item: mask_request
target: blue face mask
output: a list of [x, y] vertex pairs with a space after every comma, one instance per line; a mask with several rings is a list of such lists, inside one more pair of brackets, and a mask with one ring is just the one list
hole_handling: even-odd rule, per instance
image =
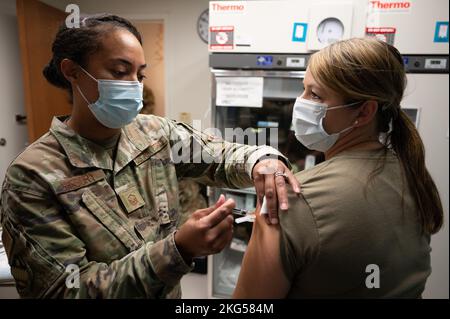
[[79, 92], [88, 105], [91, 111], [99, 122], [105, 126], [114, 129], [121, 128], [130, 123], [136, 118], [143, 106], [143, 84], [137, 81], [102, 80], [98, 80], [81, 67], [82, 70], [89, 76], [98, 83], [99, 97], [95, 103], [91, 103], [88, 101], [78, 85], [77, 86]]

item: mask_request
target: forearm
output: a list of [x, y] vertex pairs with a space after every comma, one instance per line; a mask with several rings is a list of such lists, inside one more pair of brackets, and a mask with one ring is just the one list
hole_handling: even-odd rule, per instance
[[266, 145], [258, 146], [252, 146], [236, 143], [230, 143], [218, 137], [201, 132], [186, 124], [160, 118], [161, 125], [166, 135], [170, 137], [172, 156], [177, 172], [178, 178], [192, 178], [201, 183], [211, 186], [237, 188], [248, 187], [253, 185], [252, 176], [252, 171], [255, 164], [262, 158], [275, 157], [283, 159], [287, 166], [290, 165], [287, 159], [279, 152], [275, 149]]
[[[262, 159], [275, 158], [283, 159], [287, 165], [290, 165], [288, 160], [280, 152], [273, 148], [265, 145], [259, 146], [250, 146], [246, 145], [229, 143], [225, 142], [227, 144], [226, 148], [224, 164], [224, 169], [228, 184], [235, 188], [248, 187], [253, 185], [252, 174], [254, 166]], [[232, 151], [233, 145], [236, 145], [236, 149]]]
[[91, 261], [79, 268], [79, 280], [76, 275], [71, 278], [68, 277], [69, 273], [63, 273], [43, 295], [44, 298], [80, 298], [84, 299], [99, 298], [162, 298], [178, 284], [181, 277], [193, 268], [184, 263], [174, 244], [173, 235], [170, 235], [164, 239], [154, 244], [148, 243], [137, 250], [118, 260], [114, 261], [110, 264], [95, 262]]

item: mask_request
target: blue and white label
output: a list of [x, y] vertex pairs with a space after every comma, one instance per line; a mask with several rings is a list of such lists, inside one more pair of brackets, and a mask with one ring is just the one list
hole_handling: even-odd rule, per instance
[[434, 42], [437, 43], [449, 42], [449, 22], [447, 21], [439, 21], [441, 22], [436, 22], [436, 25], [434, 37]]
[[294, 23], [293, 28], [292, 42], [305, 42], [307, 33], [308, 25], [307, 23]]
[[403, 57], [403, 62], [405, 66], [408, 66], [409, 62], [409, 57]]
[[273, 63], [273, 56], [257, 56], [257, 66], [271, 66]]

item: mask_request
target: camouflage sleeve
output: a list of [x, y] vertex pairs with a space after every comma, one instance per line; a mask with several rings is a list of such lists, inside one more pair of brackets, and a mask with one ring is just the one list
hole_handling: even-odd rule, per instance
[[176, 250], [173, 233], [157, 243], [147, 243], [127, 255], [108, 264], [88, 259], [85, 246], [82, 240], [77, 237], [75, 228], [67, 221], [63, 210], [52, 197], [28, 187], [12, 185], [5, 182], [1, 196], [1, 208], [0, 213], [3, 230], [2, 238], [19, 295], [25, 298], [161, 298], [174, 289], [183, 275], [193, 268], [185, 264], [180, 254], [171, 252]]
[[170, 136], [170, 140], [172, 151], [172, 158], [175, 164], [178, 178], [192, 178], [201, 183], [211, 186], [237, 188], [248, 187], [253, 185], [252, 178], [252, 171], [255, 164], [263, 158], [275, 157], [281, 159], [290, 168], [290, 164], [286, 157], [274, 148], [265, 145], [259, 146], [252, 146], [241, 144], [228, 142], [218, 137], [201, 132], [186, 124], [172, 120], [160, 119], [166, 135]]

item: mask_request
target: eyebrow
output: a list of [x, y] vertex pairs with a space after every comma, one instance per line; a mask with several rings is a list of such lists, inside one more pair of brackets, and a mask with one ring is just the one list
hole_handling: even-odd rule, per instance
[[[129, 61], [125, 59], [121, 58], [114, 58], [116, 59], [112, 59], [112, 61], [121, 63], [126, 65], [130, 67], [132, 66], [132, 63]], [[146, 68], [147, 66], [147, 64], [142, 64], [144, 65], [140, 65], [139, 68], [140, 70]]]
[[323, 89], [319, 86], [313, 83], [310, 83], [308, 84], [304, 82], [303, 83], [304, 88], [306, 86], [310, 87], [312, 91], [313, 90], [320, 91], [320, 93]]

